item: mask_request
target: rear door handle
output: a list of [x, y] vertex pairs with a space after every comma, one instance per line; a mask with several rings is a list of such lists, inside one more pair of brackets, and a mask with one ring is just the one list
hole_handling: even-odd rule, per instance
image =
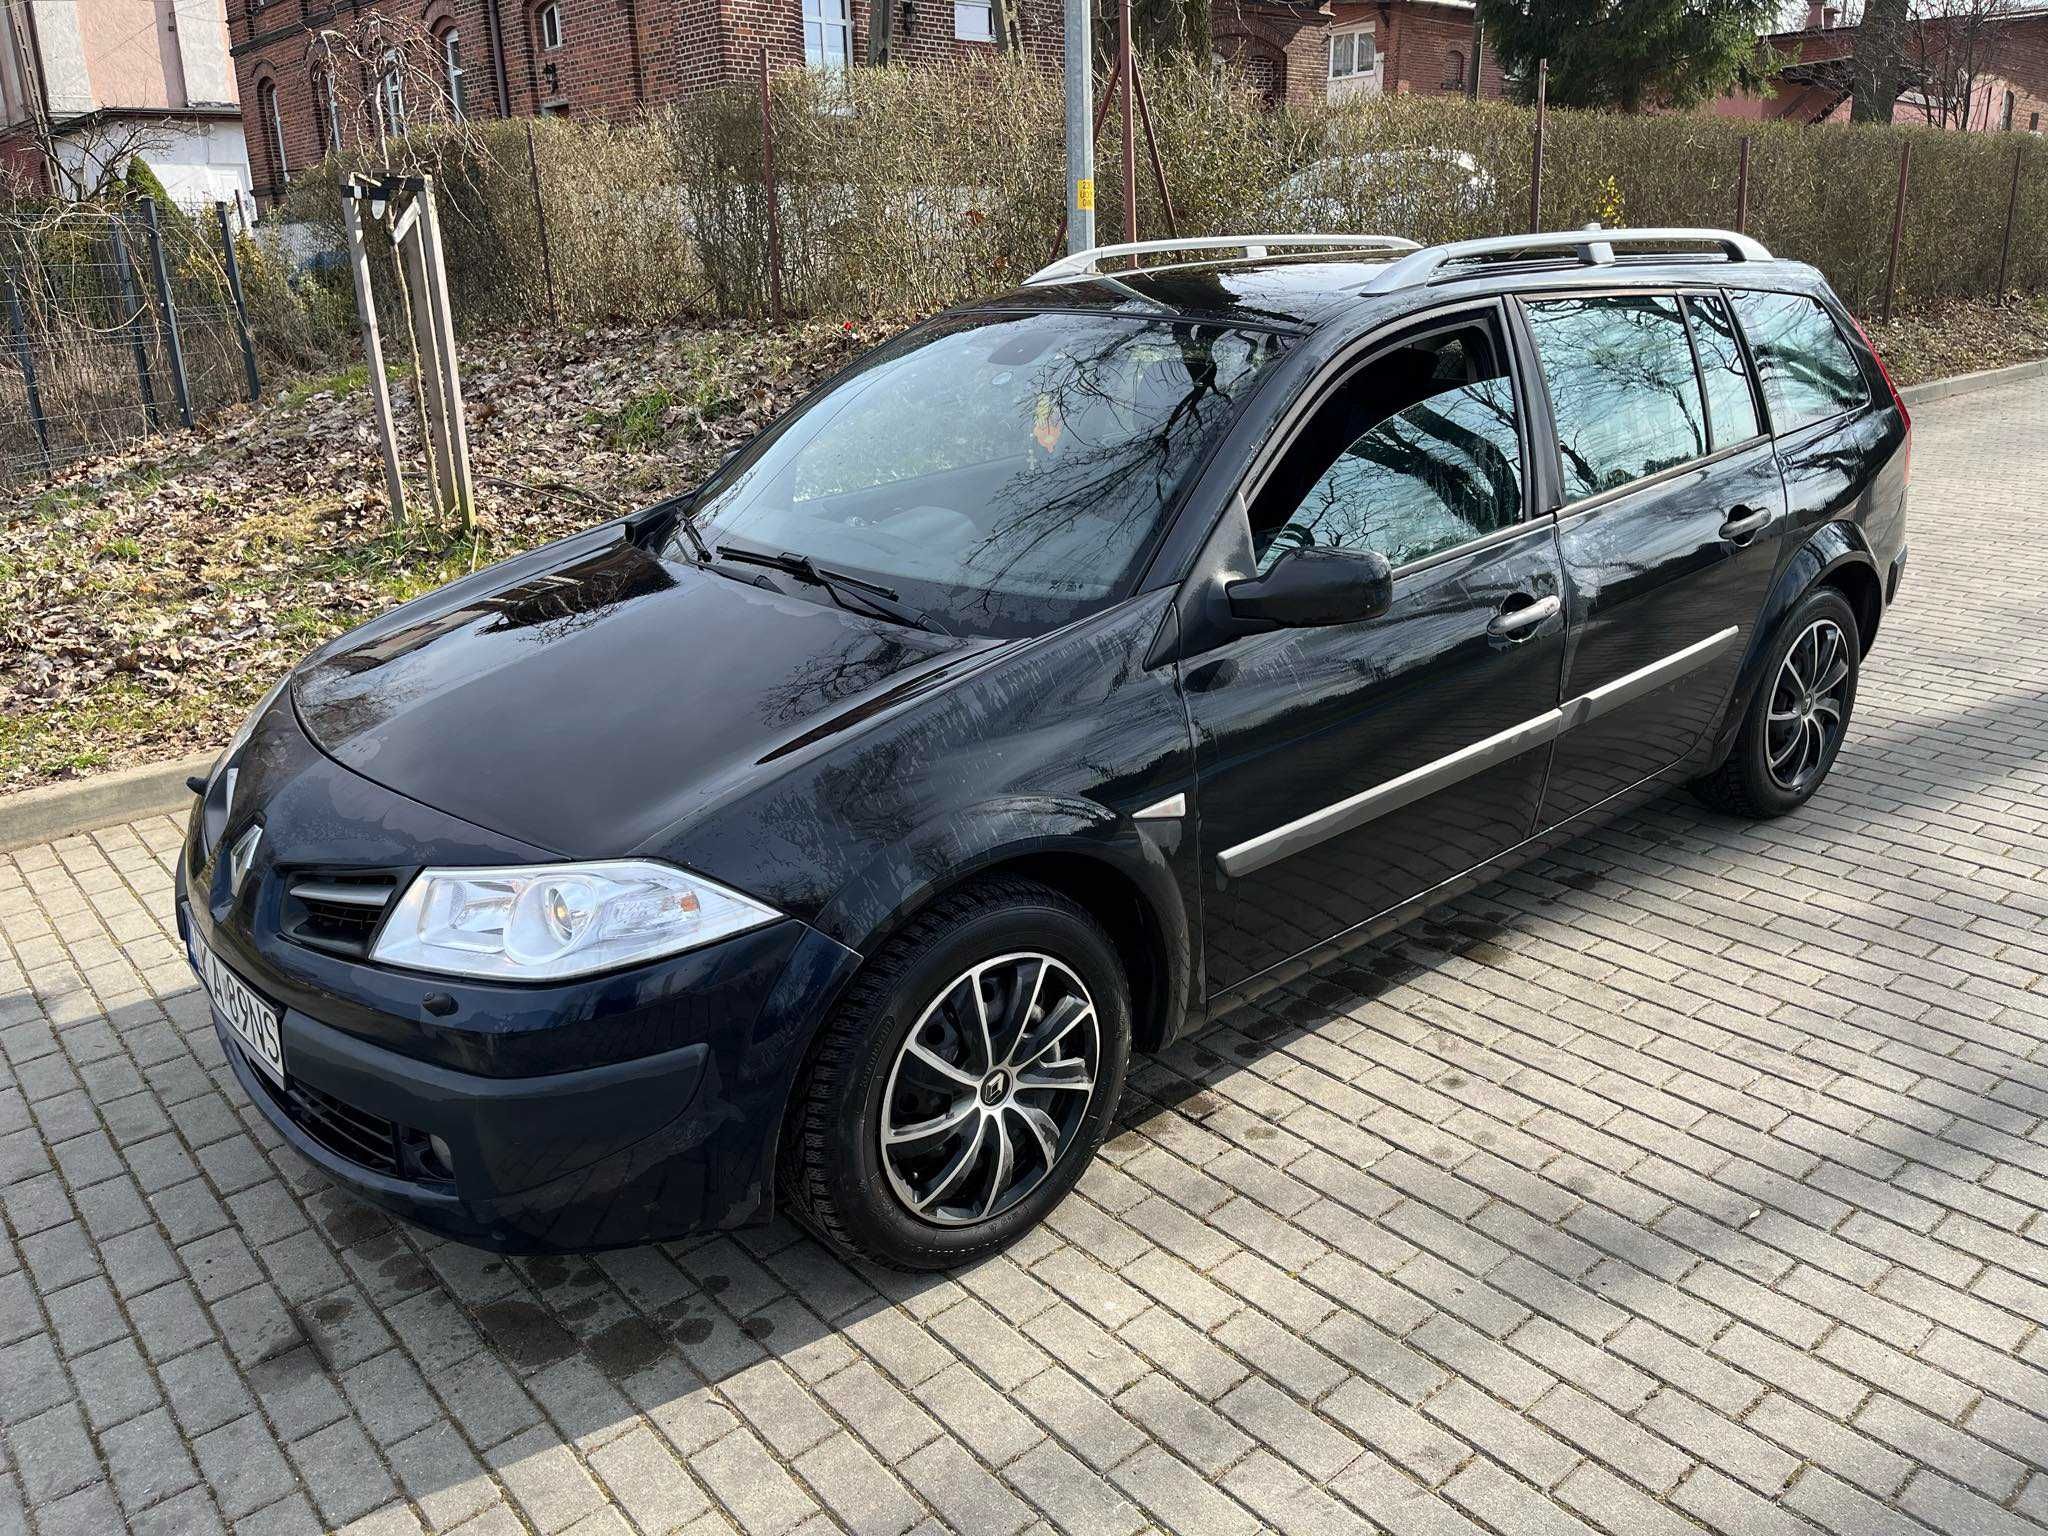
[[1488, 626], [1488, 633], [1494, 637], [1516, 640], [1527, 638], [1529, 632], [1560, 612], [1562, 607], [1561, 597], [1551, 595], [1498, 613]]
[[1730, 511], [1720, 530], [1721, 538], [1739, 545], [1747, 542], [1762, 530], [1770, 520], [1769, 510], [1738, 506]]

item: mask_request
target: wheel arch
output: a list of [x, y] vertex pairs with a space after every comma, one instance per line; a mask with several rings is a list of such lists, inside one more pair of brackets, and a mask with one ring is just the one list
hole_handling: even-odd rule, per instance
[[1822, 524], [1785, 562], [1757, 615], [1747, 650], [1706, 763], [1719, 765], [1733, 745], [1760, 678], [1763, 663], [1785, 619], [1810, 592], [1824, 586], [1840, 591], [1856, 616], [1860, 653], [1868, 654], [1883, 610], [1882, 581], [1869, 547], [1853, 523], [1837, 520]]
[[1035, 880], [1075, 901], [1101, 924], [1122, 957], [1131, 989], [1133, 1044], [1138, 1050], [1157, 1050], [1174, 1037], [1188, 1008], [1193, 961], [1187, 906], [1168, 846], [1093, 802], [1006, 802], [927, 830], [873, 861], [818, 915], [818, 928], [870, 958], [933, 902], [974, 881], [1007, 874]]

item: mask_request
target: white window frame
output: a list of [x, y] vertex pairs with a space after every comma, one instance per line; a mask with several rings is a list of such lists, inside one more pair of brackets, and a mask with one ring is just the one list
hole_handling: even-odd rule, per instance
[[[851, 0], [802, 0], [802, 19], [805, 63], [808, 68], [828, 73], [840, 73], [851, 63], [853, 48]], [[834, 57], [828, 43], [837, 40], [838, 54]]]
[[442, 53], [451, 113], [457, 122], [466, 120], [464, 79], [465, 72], [460, 62], [460, 31], [451, 25], [441, 37]]
[[537, 12], [537, 27], [542, 51], [551, 52], [559, 50], [563, 46], [564, 35], [558, 0], [550, 0]]
[[[1344, 80], [1373, 75], [1377, 67], [1378, 57], [1374, 24], [1368, 23], [1361, 26], [1352, 26], [1332, 30], [1329, 36], [1329, 80]], [[1367, 44], [1369, 51], [1368, 61], [1361, 69], [1356, 62], [1356, 47], [1359, 39]], [[1338, 66], [1339, 42], [1348, 44], [1345, 50], [1346, 66], [1340, 70]]]
[[319, 80], [328, 132], [327, 153], [332, 154], [340, 152], [343, 147], [342, 119], [331, 61], [323, 61], [319, 67]]
[[398, 137], [404, 135], [406, 115], [404, 93], [403, 60], [396, 49], [388, 49], [382, 57], [378, 88], [378, 107], [380, 122], [387, 137]]
[[288, 180], [289, 170], [285, 144], [285, 134], [278, 89], [274, 81], [265, 81], [262, 90], [267, 100], [267, 110], [268, 124], [271, 136], [271, 148], [275, 161], [277, 179], [280, 184]]
[[993, 43], [994, 39], [994, 0], [954, 0], [954, 36], [956, 41]]

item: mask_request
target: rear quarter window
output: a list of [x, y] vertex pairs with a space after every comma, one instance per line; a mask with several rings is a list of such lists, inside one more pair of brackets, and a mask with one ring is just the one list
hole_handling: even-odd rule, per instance
[[1794, 294], [1738, 293], [1730, 295], [1751, 349], [1774, 432], [1783, 434], [1861, 407], [1869, 400], [1868, 387], [1855, 356], [1830, 315], [1814, 298]]

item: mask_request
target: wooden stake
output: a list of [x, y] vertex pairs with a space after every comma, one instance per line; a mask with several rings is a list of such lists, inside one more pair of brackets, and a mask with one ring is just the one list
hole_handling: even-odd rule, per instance
[[368, 370], [368, 382], [379, 432], [389, 506], [394, 523], [402, 525], [406, 517], [405, 495], [399, 465], [393, 412], [370, 280], [370, 267], [356, 198], [345, 191], [343, 197], [344, 224]]

